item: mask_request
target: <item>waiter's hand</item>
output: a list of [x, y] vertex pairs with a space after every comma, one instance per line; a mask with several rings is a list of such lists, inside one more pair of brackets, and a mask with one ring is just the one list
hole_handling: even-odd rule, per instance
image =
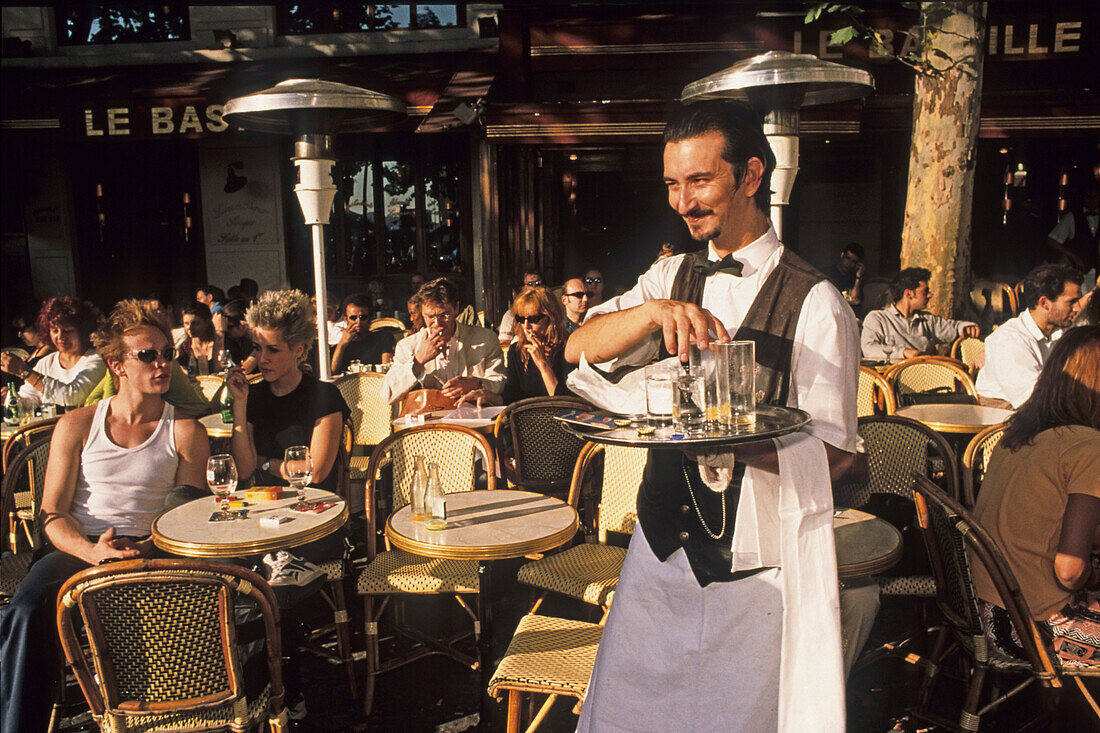
[[650, 321], [654, 328], [662, 331], [665, 345], [669, 353], [677, 354], [682, 362], [688, 362], [690, 347], [693, 343], [700, 349], [707, 349], [711, 340], [708, 332], [713, 332], [719, 342], [730, 342], [730, 336], [721, 322], [709, 311], [690, 303], [664, 299], [646, 301], [643, 306], [647, 310]]

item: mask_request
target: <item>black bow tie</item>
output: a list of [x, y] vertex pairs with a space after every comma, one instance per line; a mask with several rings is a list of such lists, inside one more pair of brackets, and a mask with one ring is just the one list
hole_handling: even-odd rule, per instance
[[717, 261], [709, 261], [706, 251], [692, 253], [693, 262], [692, 263], [693, 269], [704, 277], [720, 272], [740, 277], [743, 269], [743, 263], [733, 258], [731, 253]]

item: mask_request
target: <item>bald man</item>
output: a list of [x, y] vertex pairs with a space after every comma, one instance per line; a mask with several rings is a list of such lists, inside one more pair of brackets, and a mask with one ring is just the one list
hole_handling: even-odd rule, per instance
[[578, 329], [588, 310], [590, 295], [585, 289], [584, 281], [579, 278], [571, 278], [564, 283], [562, 289], [562, 301], [566, 316], [565, 326], [567, 335]]

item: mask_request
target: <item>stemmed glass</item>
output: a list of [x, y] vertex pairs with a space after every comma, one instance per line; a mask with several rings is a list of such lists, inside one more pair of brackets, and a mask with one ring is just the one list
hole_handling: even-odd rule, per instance
[[232, 519], [228, 509], [228, 495], [235, 490], [238, 482], [237, 469], [233, 457], [228, 454], [217, 454], [209, 457], [206, 469], [206, 477], [208, 485], [220, 503], [221, 511], [221, 519], [225, 520]]
[[312, 504], [305, 500], [305, 487], [312, 481], [313, 469], [311, 455], [308, 446], [300, 445], [287, 447], [284, 456], [284, 473], [290, 482], [291, 486], [296, 489], [298, 501], [292, 508], [301, 510], [311, 508]]

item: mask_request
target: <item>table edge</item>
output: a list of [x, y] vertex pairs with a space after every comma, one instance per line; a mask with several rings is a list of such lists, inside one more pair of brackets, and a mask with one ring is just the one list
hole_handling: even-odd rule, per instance
[[273, 550], [297, 547], [325, 537], [346, 524], [349, 516], [346, 500], [341, 512], [331, 519], [309, 530], [304, 530], [299, 534], [268, 538], [251, 542], [213, 545], [200, 542], [186, 542], [169, 539], [158, 532], [157, 527], [159, 516], [152, 522], [151, 533], [154, 543], [160, 550], [190, 557], [214, 558], [237, 557]]

